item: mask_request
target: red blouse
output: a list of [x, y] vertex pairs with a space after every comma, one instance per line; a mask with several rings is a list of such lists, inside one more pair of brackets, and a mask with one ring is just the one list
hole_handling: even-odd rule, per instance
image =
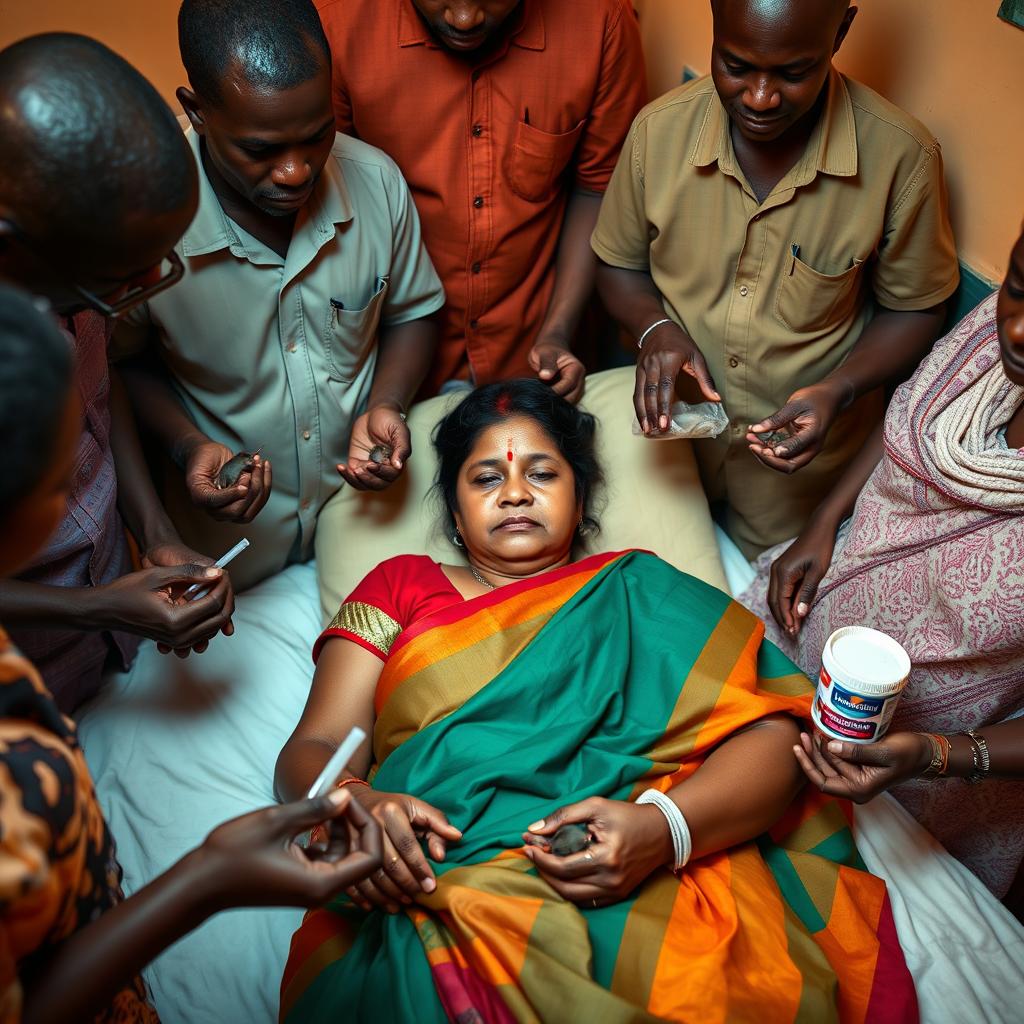
[[424, 555], [402, 555], [384, 561], [368, 574], [342, 604], [337, 614], [318, 639], [313, 650], [314, 663], [318, 659], [324, 644], [330, 637], [342, 637], [360, 645], [385, 661], [393, 644], [403, 630], [428, 615], [464, 601], [463, 597], [447, 577], [439, 563]]

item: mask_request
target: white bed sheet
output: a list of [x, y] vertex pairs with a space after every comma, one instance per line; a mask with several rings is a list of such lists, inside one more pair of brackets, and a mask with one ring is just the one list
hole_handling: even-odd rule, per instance
[[[159, 655], [152, 644], [144, 644], [132, 671], [113, 676], [104, 695], [81, 717], [81, 736], [103, 808], [117, 840], [127, 891], [131, 893], [203, 839], [215, 824], [273, 801], [271, 773], [276, 756], [301, 712], [312, 674], [309, 652], [321, 625], [314, 567], [296, 565], [238, 598], [234, 638], [218, 638], [203, 656], [182, 661]], [[970, 873], [944, 850], [893, 801], [886, 799], [858, 809], [859, 843], [868, 866], [890, 882], [895, 920], [917, 983], [925, 1024], [977, 1021], [1005, 1024], [1021, 1020], [1020, 1000], [1024, 987], [1024, 930]], [[167, 951], [145, 972], [164, 1024], [268, 1024], [276, 1020], [279, 983], [291, 936], [302, 917], [299, 910], [246, 910], [222, 914]], [[725, 538], [722, 556], [733, 587], [743, 586], [745, 561]]]

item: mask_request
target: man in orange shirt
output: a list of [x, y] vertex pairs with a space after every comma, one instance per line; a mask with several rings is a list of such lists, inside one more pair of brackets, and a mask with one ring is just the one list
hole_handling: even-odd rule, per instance
[[397, 162], [414, 195], [428, 251], [447, 291], [438, 352], [421, 394], [432, 395], [453, 379], [477, 383], [536, 374], [573, 402], [582, 395], [584, 367], [568, 348], [592, 288], [596, 264], [589, 242], [604, 192], [632, 120], [645, 99], [645, 74], [638, 32], [630, 0], [316, 0], [332, 51], [337, 128], [384, 150]]

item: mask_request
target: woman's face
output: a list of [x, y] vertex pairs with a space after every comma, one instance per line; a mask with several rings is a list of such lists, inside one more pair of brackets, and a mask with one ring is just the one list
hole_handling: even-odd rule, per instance
[[1009, 268], [999, 293], [997, 308], [997, 323], [1003, 364], [1006, 375], [1013, 382], [1024, 385], [1024, 229], [1010, 256]]
[[72, 387], [69, 392], [48, 465], [41, 478], [30, 492], [17, 502], [4, 519], [0, 533], [0, 577], [11, 576], [26, 565], [46, 543], [65, 513], [72, 482], [76, 452], [82, 427], [80, 402], [76, 388]]
[[582, 512], [581, 504], [577, 501], [573, 471], [550, 436], [532, 418], [515, 416], [482, 432], [460, 471], [457, 488], [458, 509], [454, 517], [468, 552], [478, 566], [506, 575], [525, 576], [568, 560]]

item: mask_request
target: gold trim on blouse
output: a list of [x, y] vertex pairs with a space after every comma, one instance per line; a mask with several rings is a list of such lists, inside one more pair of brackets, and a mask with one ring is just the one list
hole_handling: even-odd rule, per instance
[[350, 633], [371, 645], [386, 656], [389, 652], [390, 648], [401, 632], [403, 627], [394, 619], [375, 606], [361, 602], [346, 602], [340, 608], [338, 612], [327, 628], [328, 632], [336, 629], [343, 630]]

